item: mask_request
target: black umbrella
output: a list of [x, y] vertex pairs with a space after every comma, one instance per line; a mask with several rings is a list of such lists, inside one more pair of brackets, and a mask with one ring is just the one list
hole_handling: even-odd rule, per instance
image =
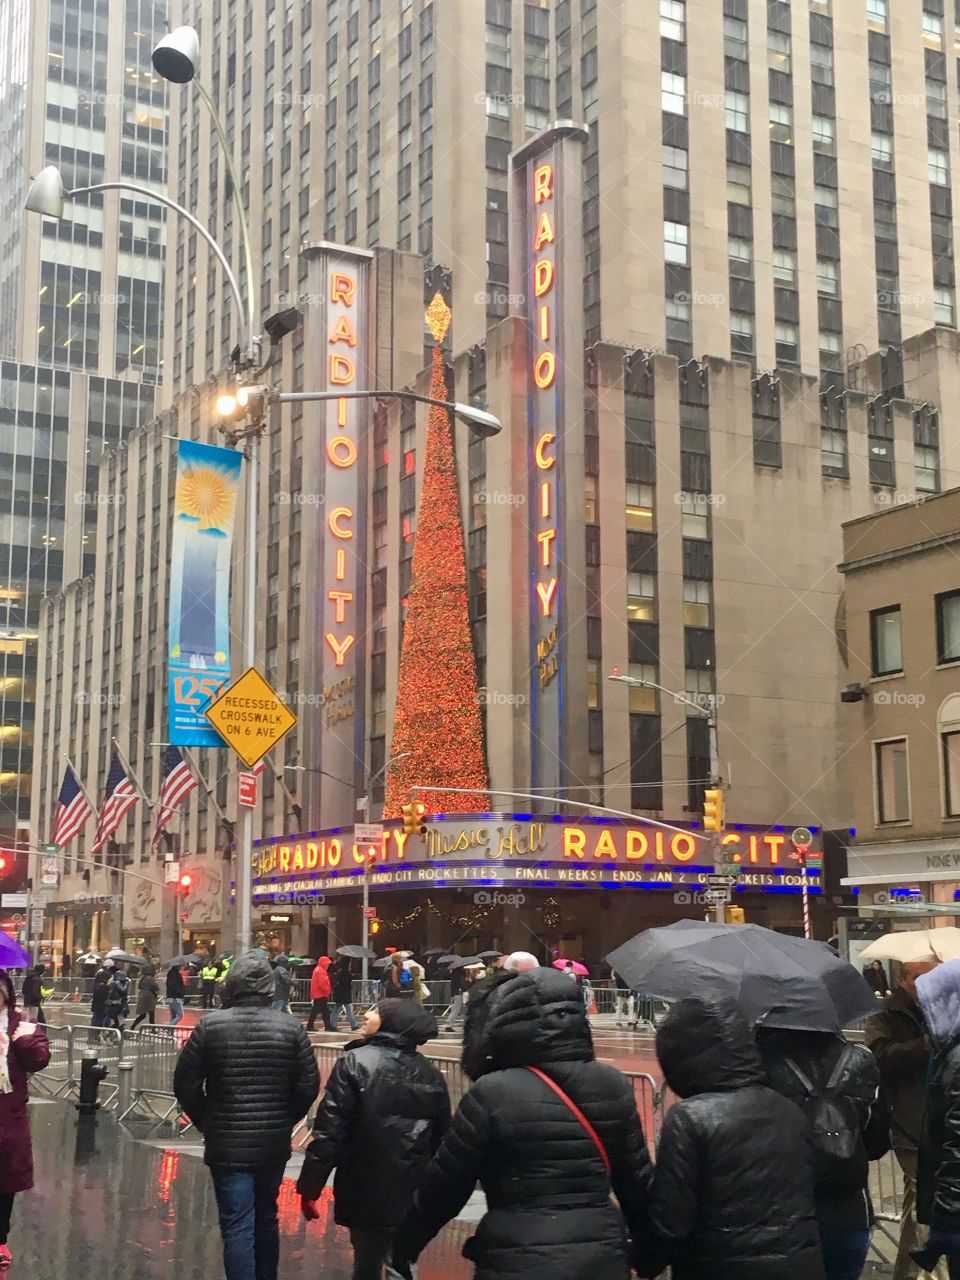
[[451, 965], [452, 963], [460, 958], [455, 954], [446, 954], [440, 956], [437, 963], [444, 966]]
[[178, 955], [161, 964], [161, 968], [174, 967], [180, 968], [186, 965], [195, 965], [201, 963], [201, 957], [195, 953]]
[[777, 1028], [837, 1032], [877, 1011], [876, 998], [860, 972], [838, 958], [826, 944], [788, 936], [754, 925], [729, 925], [687, 919], [665, 927], [646, 930], [607, 955], [608, 964], [635, 990], [671, 1001], [689, 996], [732, 996], [751, 1023]]
[[362, 959], [365, 957], [372, 959], [376, 959], [376, 952], [370, 948], [366, 948], [361, 945], [353, 944], [349, 944], [337, 948], [337, 954], [350, 959]]
[[445, 954], [445, 948], [441, 947], [437, 947], [433, 948], [429, 948], [422, 953], [425, 957], [438, 956]]
[[482, 965], [483, 963], [479, 956], [474, 956], [470, 957], [456, 957], [450, 965], [451, 970], [474, 965]]
[[483, 960], [489, 960], [496, 959], [502, 956], [504, 953], [498, 950], [488, 950], [478, 954], [478, 959]]

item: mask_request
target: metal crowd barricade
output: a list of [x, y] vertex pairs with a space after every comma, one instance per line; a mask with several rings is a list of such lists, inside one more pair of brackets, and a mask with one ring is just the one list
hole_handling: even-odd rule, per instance
[[876, 1255], [886, 1261], [888, 1257], [879, 1246], [878, 1235], [890, 1245], [895, 1253], [899, 1243], [899, 1231], [903, 1206], [904, 1184], [902, 1170], [892, 1150], [880, 1160], [871, 1163], [870, 1195], [874, 1210], [874, 1234], [870, 1244]]
[[54, 1027], [49, 1025], [44, 1027], [50, 1046], [51, 1054], [48, 1066], [42, 1071], [31, 1076], [31, 1084], [35, 1086], [35, 1091], [45, 1097], [54, 1098], [67, 1094], [74, 1088], [78, 1077], [78, 1067], [75, 1071], [73, 1051], [73, 1027]]
[[133, 1067], [129, 1098], [118, 1119], [124, 1120], [133, 1112], [145, 1112], [159, 1123], [168, 1120], [178, 1106], [173, 1089], [173, 1078], [179, 1054], [190, 1033], [190, 1028], [155, 1026], [142, 1030], [125, 1032], [123, 1036], [122, 1053], [124, 1063], [131, 1063]]

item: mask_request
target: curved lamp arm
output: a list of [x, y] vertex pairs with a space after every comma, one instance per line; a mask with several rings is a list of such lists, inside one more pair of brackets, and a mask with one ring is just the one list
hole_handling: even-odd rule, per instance
[[[222, 250], [208, 229], [192, 214], [185, 208], [166, 196], [150, 188], [127, 182], [108, 182], [63, 192], [65, 198], [73, 199], [79, 196], [106, 190], [126, 190], [171, 208], [191, 224], [204, 239], [220, 262], [236, 303], [241, 326], [245, 328], [249, 322], [237, 280], [227, 259]], [[252, 333], [252, 327], [245, 330], [248, 341]]]

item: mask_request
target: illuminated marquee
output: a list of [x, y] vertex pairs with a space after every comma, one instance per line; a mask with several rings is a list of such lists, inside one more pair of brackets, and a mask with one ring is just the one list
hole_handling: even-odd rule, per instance
[[[640, 887], [692, 883], [712, 870], [712, 853], [701, 831], [665, 830], [643, 824], [591, 822], [554, 822], [511, 815], [492, 815], [481, 819], [449, 817], [431, 824], [424, 839], [410, 839], [400, 827], [386, 826], [379, 846], [356, 844], [349, 828], [263, 842], [254, 851], [254, 874], [260, 893], [284, 891], [289, 888], [356, 891], [357, 877], [373, 852], [373, 885], [404, 887], [429, 881], [486, 882], [490, 877], [551, 883], [615, 883]], [[788, 835], [775, 830], [752, 828], [725, 832], [723, 843], [731, 861], [742, 865], [744, 887], [799, 885], [801, 870]], [[818, 887], [820, 878], [811, 875], [811, 884]]]

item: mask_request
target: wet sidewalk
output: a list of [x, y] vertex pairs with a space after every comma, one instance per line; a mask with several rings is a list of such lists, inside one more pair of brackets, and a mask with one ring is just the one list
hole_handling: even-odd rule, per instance
[[[169, 1141], [120, 1126], [112, 1115], [101, 1113], [95, 1121], [79, 1120], [72, 1105], [61, 1102], [34, 1102], [31, 1107], [36, 1173], [36, 1189], [17, 1198], [10, 1239], [14, 1262], [7, 1275], [12, 1280], [86, 1276], [101, 1280], [215, 1280], [223, 1274], [214, 1192], [199, 1142]], [[324, 1191], [321, 1220], [306, 1226], [293, 1185], [302, 1157], [296, 1156], [290, 1164], [280, 1199], [281, 1280], [350, 1280], [352, 1258], [347, 1231], [334, 1225], [332, 1192]], [[467, 1222], [458, 1222], [448, 1227], [421, 1258], [420, 1280], [469, 1280], [473, 1268], [460, 1257], [463, 1244], [474, 1228]]]

